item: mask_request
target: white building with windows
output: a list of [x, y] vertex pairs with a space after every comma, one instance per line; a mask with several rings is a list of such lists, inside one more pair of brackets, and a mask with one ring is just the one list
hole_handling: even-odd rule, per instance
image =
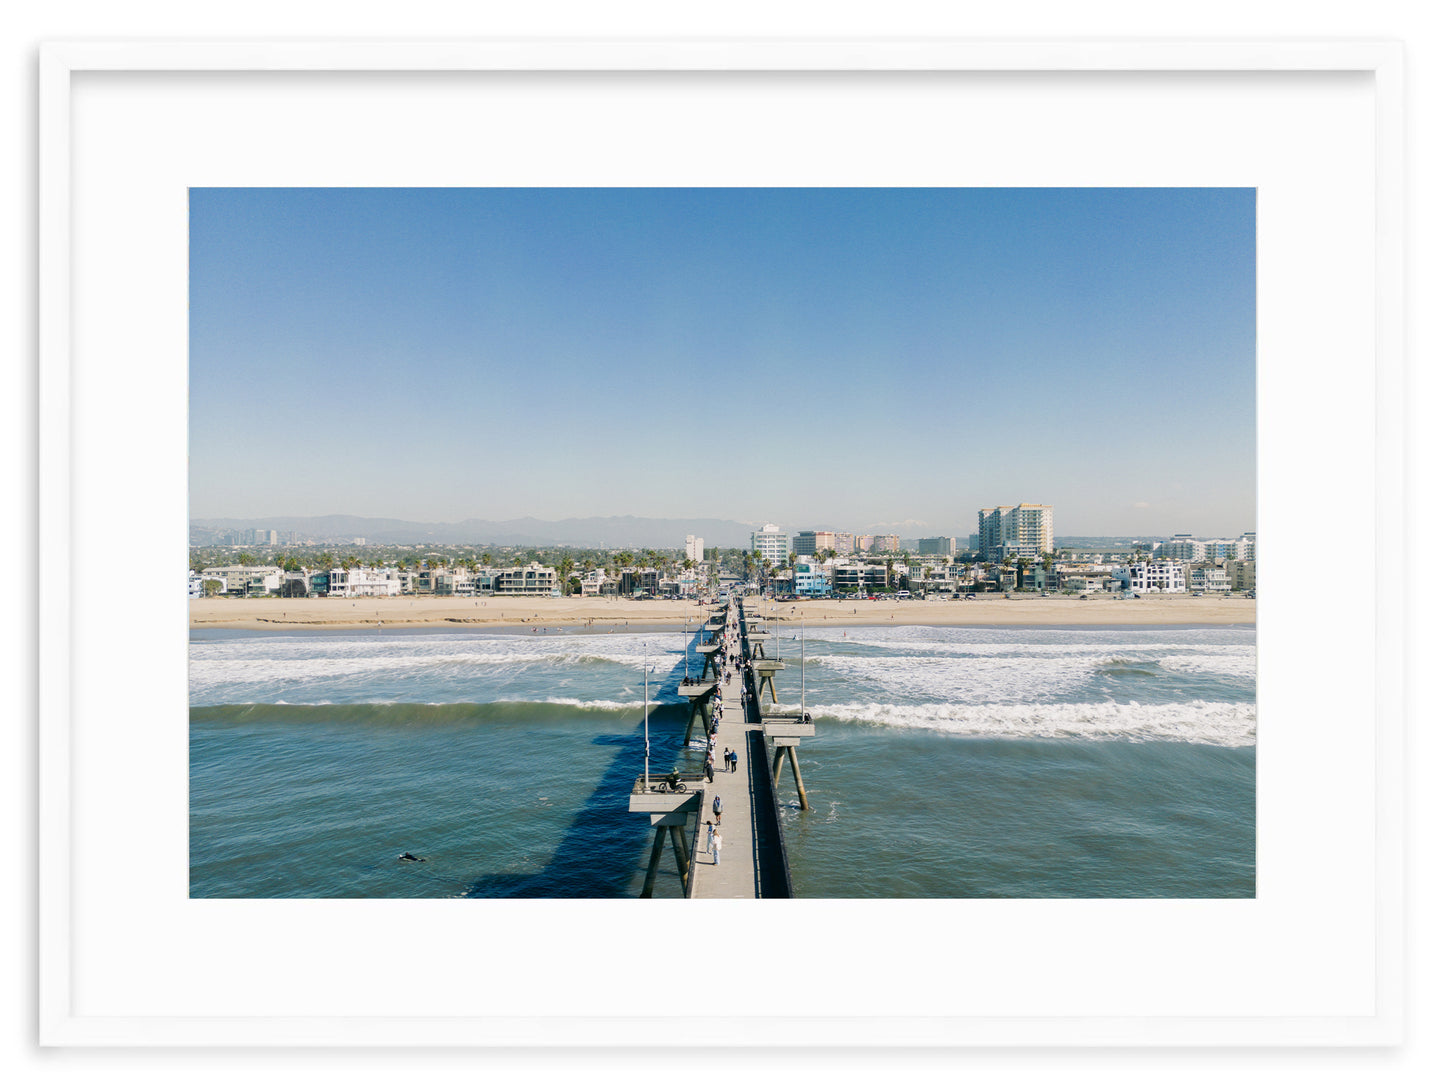
[[1001, 561], [1013, 555], [1036, 557], [1054, 550], [1053, 506], [1030, 503], [1021, 503], [1014, 507], [997, 507], [990, 509], [980, 509], [978, 514], [980, 553], [987, 561]]
[[380, 597], [401, 595], [402, 581], [397, 570], [358, 566], [350, 569], [334, 568], [329, 571], [328, 595], [347, 597]]
[[1182, 593], [1186, 591], [1185, 568], [1182, 563], [1173, 561], [1150, 561], [1126, 566], [1119, 571], [1124, 589], [1140, 593]]
[[688, 535], [685, 542], [685, 558], [691, 560], [695, 563], [700, 564], [704, 561], [703, 555], [704, 549], [704, 541], [703, 537]]
[[1156, 549], [1156, 556], [1162, 559], [1184, 562], [1202, 561], [1204, 557], [1204, 541], [1196, 540], [1191, 534], [1181, 533], [1161, 542]]
[[760, 560], [771, 559], [774, 565], [785, 564], [789, 553], [789, 536], [775, 524], [765, 524], [762, 528], [753, 532], [751, 536], [752, 542], [751, 550], [760, 554]]

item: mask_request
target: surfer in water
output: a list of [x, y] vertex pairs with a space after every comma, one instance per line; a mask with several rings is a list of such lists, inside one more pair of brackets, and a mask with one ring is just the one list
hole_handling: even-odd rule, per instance
[[409, 852], [403, 852], [398, 858], [399, 861], [408, 862], [425, 862], [425, 858], [418, 857], [408, 851]]

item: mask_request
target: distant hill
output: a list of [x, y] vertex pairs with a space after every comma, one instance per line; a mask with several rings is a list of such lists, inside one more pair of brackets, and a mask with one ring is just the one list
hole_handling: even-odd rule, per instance
[[641, 518], [632, 516], [580, 518], [552, 521], [529, 518], [500, 521], [470, 519], [458, 522], [415, 522], [396, 519], [330, 515], [317, 517], [219, 518], [191, 520], [191, 543], [201, 545], [218, 533], [263, 529], [323, 542], [365, 538], [369, 543], [388, 544], [436, 543], [541, 546], [682, 548], [687, 535], [702, 535], [706, 547], [747, 547], [751, 542], [751, 532], [759, 526], [712, 518], [686, 519]]

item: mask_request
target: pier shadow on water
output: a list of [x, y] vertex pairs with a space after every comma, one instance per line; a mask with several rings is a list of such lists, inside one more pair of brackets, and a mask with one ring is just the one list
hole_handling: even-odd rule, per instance
[[[628, 811], [628, 799], [635, 779], [641, 775], [644, 755], [644, 723], [640, 712], [635, 727], [630, 733], [598, 735], [590, 741], [601, 750], [611, 749], [612, 755], [601, 777], [558, 841], [550, 861], [536, 872], [481, 875], [470, 884], [463, 896], [470, 898], [523, 898], [610, 899], [632, 896], [644, 870], [652, 833], [650, 819]], [[686, 756], [681, 743], [689, 712], [688, 704], [653, 705], [649, 713], [653, 771], [665, 773], [675, 765], [681, 768]], [[684, 672], [681, 660], [668, 674], [658, 677], [656, 690], [675, 689]]]

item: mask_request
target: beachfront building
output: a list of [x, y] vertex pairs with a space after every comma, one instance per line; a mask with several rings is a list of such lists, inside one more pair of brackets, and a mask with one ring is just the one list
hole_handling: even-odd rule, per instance
[[1224, 592], [1229, 590], [1229, 585], [1227, 571], [1222, 566], [1204, 565], [1192, 569], [1189, 575], [1190, 587], [1191, 591], [1214, 592]]
[[833, 588], [827, 571], [821, 563], [815, 560], [800, 558], [793, 569], [793, 592], [801, 596], [819, 596], [827, 594]]
[[556, 596], [560, 596], [556, 570], [533, 562], [524, 567], [502, 570], [497, 573], [494, 580], [493, 591], [495, 595]]
[[668, 596], [691, 597], [697, 594], [699, 581], [695, 574], [687, 571], [683, 571], [674, 576], [665, 578], [660, 581], [660, 591], [664, 597]]
[[866, 553], [879, 554], [895, 554], [900, 552], [901, 548], [899, 535], [873, 535]]
[[685, 542], [685, 559], [689, 559], [698, 564], [703, 563], [704, 541], [702, 536], [687, 535]]
[[835, 591], [846, 594], [859, 593], [865, 594], [885, 589], [887, 584], [887, 571], [885, 566], [869, 563], [853, 561], [840, 561], [832, 564], [832, 576]]
[[949, 557], [953, 556], [957, 553], [956, 537], [929, 537], [918, 539], [918, 554], [923, 555], [939, 555]]
[[1185, 578], [1184, 565], [1174, 561], [1146, 561], [1121, 567], [1116, 576], [1126, 590], [1141, 593], [1183, 593], [1185, 589]]
[[204, 579], [201, 575], [194, 572], [189, 572], [188, 599], [200, 599], [204, 594]]
[[997, 507], [990, 509], [980, 509], [978, 514], [980, 554], [986, 561], [1000, 562], [1011, 556], [1037, 557], [1054, 550], [1053, 512], [1052, 506], [1032, 503], [1022, 503], [1014, 507]]
[[771, 560], [775, 566], [786, 563], [789, 551], [789, 536], [775, 524], [766, 524], [751, 534], [751, 550], [760, 554], [760, 560]]
[[1256, 561], [1256, 532], [1245, 532], [1237, 539], [1237, 552], [1235, 556], [1236, 560], [1251, 562]]
[[952, 594], [957, 588], [957, 580], [949, 571], [948, 564], [938, 556], [924, 559], [911, 561], [908, 566], [906, 582], [908, 591], [926, 596], [930, 594]]
[[[605, 570], [599, 568], [585, 572], [580, 579], [581, 588], [580, 595], [587, 596], [616, 595], [616, 582], [610, 580]], [[610, 586], [611, 591], [605, 590]]]
[[495, 576], [495, 570], [479, 568], [475, 570], [462, 569], [452, 570], [437, 570], [432, 580], [433, 590], [436, 595], [449, 595], [470, 597], [492, 595]]
[[1228, 587], [1230, 591], [1248, 593], [1253, 594], [1256, 590], [1256, 563], [1252, 560], [1235, 560], [1225, 563], [1225, 570]]
[[329, 571], [328, 595], [347, 597], [376, 597], [400, 595], [402, 582], [395, 569], [385, 569], [357, 566], [349, 569], [335, 568]]
[[661, 574], [657, 569], [651, 568], [637, 569], [629, 568], [621, 571], [620, 593], [624, 596], [655, 595], [660, 592]]
[[284, 571], [278, 566], [227, 566], [223, 567], [209, 567], [201, 571], [202, 580], [221, 580], [224, 585], [224, 594], [232, 596], [256, 596], [267, 595], [280, 589]]

